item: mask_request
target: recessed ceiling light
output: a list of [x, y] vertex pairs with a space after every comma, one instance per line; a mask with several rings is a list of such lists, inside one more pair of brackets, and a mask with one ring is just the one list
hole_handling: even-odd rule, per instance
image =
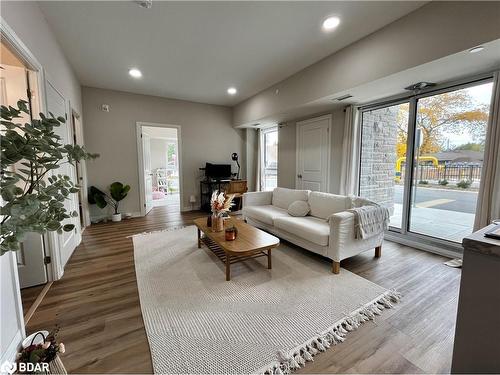
[[129, 75], [133, 77], [134, 78], [140, 78], [142, 77], [142, 73], [139, 69], [135, 68], [133, 68], [129, 70]]
[[231, 87], [227, 89], [227, 93], [230, 95], [235, 95], [237, 93], [237, 89], [233, 87]]
[[324, 20], [323, 24], [323, 28], [325, 31], [329, 31], [334, 29], [340, 24], [340, 20], [338, 17], [332, 16], [334, 17], [330, 17]]
[[485, 48], [482, 46], [476, 46], [478, 47], [471, 48], [469, 51], [469, 53], [476, 53], [481, 51]]

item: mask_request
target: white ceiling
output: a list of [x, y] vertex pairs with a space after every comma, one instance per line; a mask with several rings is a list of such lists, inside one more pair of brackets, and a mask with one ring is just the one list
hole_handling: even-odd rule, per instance
[[[367, 104], [371, 102], [387, 99], [409, 93], [404, 88], [412, 84], [423, 81], [432, 82], [439, 84], [444, 84], [465, 79], [469, 80], [479, 74], [483, 76], [500, 69], [500, 39], [482, 44], [485, 49], [477, 53], [471, 53], [467, 50], [421, 65], [385, 77], [344, 91], [335, 93], [331, 95], [289, 110], [282, 113], [259, 120], [260, 128], [291, 120], [299, 120], [318, 113], [331, 111], [345, 106], [349, 104]], [[334, 99], [349, 94], [353, 97], [342, 101]]]
[[[39, 4], [80, 81], [83, 85], [223, 105], [234, 105], [403, 16], [423, 5], [423, 1], [384, 2], [380, 1], [354, 2], [347, 1], [331, 2], [169, 2], [153, 1], [152, 9], [144, 9], [131, 1], [46, 1]], [[341, 25], [334, 31], [325, 35], [321, 29], [321, 22], [330, 14], [341, 17]], [[143, 73], [143, 79], [133, 80], [127, 73], [130, 67], [138, 67]], [[226, 94], [228, 86], [238, 87], [238, 94], [233, 97]]]

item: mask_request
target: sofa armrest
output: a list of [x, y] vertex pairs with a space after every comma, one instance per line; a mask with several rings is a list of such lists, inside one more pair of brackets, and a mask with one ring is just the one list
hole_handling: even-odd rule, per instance
[[358, 254], [381, 245], [384, 237], [384, 232], [367, 239], [360, 239], [355, 237], [355, 214], [347, 211], [332, 214], [329, 218], [330, 230], [328, 257], [338, 262], [344, 259]]
[[354, 213], [346, 211], [342, 211], [334, 214], [329, 217], [330, 231], [330, 244], [338, 245], [347, 241], [355, 239], [355, 217]]
[[243, 207], [250, 206], [254, 206], [271, 205], [272, 203], [272, 196], [273, 192], [271, 191], [263, 191], [261, 192], [248, 192], [243, 194], [243, 200], [242, 205]]

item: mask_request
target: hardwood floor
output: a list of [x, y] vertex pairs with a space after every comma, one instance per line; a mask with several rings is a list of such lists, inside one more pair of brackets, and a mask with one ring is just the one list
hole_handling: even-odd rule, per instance
[[[138, 233], [191, 224], [193, 219], [206, 214], [198, 212], [180, 213], [171, 207], [157, 207], [146, 217], [114, 223], [92, 225], [84, 232], [82, 244], [76, 249], [68, 264], [63, 279], [54, 283], [29, 323], [27, 333], [43, 328], [50, 329], [59, 328], [59, 339], [66, 344], [66, 353], [62, 358], [69, 373], [152, 373], [151, 359], [140, 308], [134, 268], [132, 241], [129, 236]], [[450, 371], [460, 274], [460, 270], [443, 265], [445, 258], [386, 241], [383, 247], [383, 257], [375, 259], [373, 251], [342, 261], [342, 267], [387, 288], [396, 288], [404, 294], [404, 300], [393, 309], [387, 310], [374, 322], [369, 322], [350, 334], [345, 342], [315, 357], [316, 358], [298, 373], [445, 373]]]
[[41, 285], [21, 289], [21, 298], [23, 307], [23, 311], [24, 315], [26, 314], [33, 304], [42, 291], [45, 286], [45, 284]]

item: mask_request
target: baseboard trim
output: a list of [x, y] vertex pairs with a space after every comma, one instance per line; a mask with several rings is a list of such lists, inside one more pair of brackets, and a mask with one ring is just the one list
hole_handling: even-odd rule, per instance
[[[100, 221], [106, 218], [109, 220], [111, 220], [111, 215], [107, 214], [103, 214], [99, 215], [95, 215], [90, 217], [91, 221], [91, 225], [95, 223], [93, 222]], [[142, 212], [132, 212], [131, 214], [131, 218], [134, 218], [144, 216], [140, 213]], [[125, 213], [123, 215], [127, 214], [129, 213]]]
[[24, 317], [25, 323], [26, 327], [28, 323], [34, 314], [36, 310], [43, 300], [43, 299], [49, 290], [51, 286], [53, 283], [51, 280], [50, 282], [46, 283], [42, 290], [35, 300], [26, 313]]
[[443, 256], [450, 258], [462, 258], [463, 254], [463, 250], [451, 250], [443, 248], [420, 241], [415, 240], [410, 238], [398, 236], [389, 232], [385, 234], [384, 239], [397, 243], [421, 250], [426, 251]]

